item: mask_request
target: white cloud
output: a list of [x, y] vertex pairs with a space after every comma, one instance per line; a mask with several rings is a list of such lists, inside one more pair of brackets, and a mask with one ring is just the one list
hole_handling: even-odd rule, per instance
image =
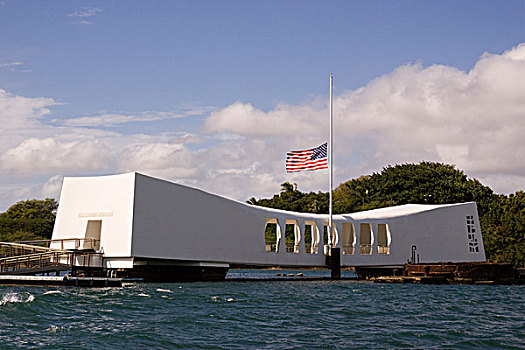
[[108, 147], [96, 141], [76, 141], [62, 142], [58, 140], [50, 138], [41, 139], [35, 138], [30, 138], [25, 140], [17, 146], [7, 150], [0, 157], [0, 169], [11, 171], [17, 174], [30, 175], [37, 169], [40, 174], [48, 174], [69, 172], [76, 173], [80, 171], [93, 170], [107, 170], [111, 157], [110, 151]]
[[29, 98], [13, 95], [2, 89], [0, 89], [0, 122], [2, 122], [2, 129], [9, 126], [18, 127], [22, 124], [24, 124], [39, 120], [44, 116], [50, 113], [50, 109], [49, 108], [60, 104], [50, 98]]
[[72, 24], [83, 25], [93, 25], [94, 23], [91, 19], [93, 18], [100, 13], [103, 12], [102, 9], [98, 8], [90, 7], [85, 7], [66, 15], [69, 17], [77, 19], [74, 23], [73, 21]]
[[84, 20], [78, 20], [80, 21], [73, 22], [73, 24], [86, 25], [93, 25], [94, 23], [95, 22]]
[[19, 201], [31, 199], [37, 199], [54, 198], [59, 200], [63, 177], [59, 175], [57, 175], [50, 178], [44, 183], [28, 183], [4, 184], [0, 184], [0, 193], [2, 193], [2, 197], [0, 199], [0, 210], [4, 211], [6, 209]]
[[17, 183], [15, 184], [1, 184], [0, 189], [2, 196], [0, 199], [1, 210], [4, 211], [9, 207], [19, 201], [23, 200], [32, 199], [38, 197], [39, 191], [39, 185], [24, 183]]
[[0, 154], [9, 148], [13, 147], [27, 138], [48, 133], [52, 135], [56, 134], [56, 130], [51, 130], [42, 124], [42, 119], [46, 116], [50, 114], [50, 108], [60, 104], [50, 98], [29, 98], [13, 95], [0, 88]]
[[6, 63], [0, 63], [0, 68], [8, 67], [19, 66], [23, 64], [20, 62], [10, 62]]
[[[525, 132], [525, 62], [523, 55], [525, 44], [501, 55], [484, 55], [470, 72], [465, 73], [451, 67], [435, 66], [424, 68], [418, 65], [400, 67], [390, 74], [380, 77], [362, 89], [341, 95], [336, 99], [338, 132], [339, 140], [351, 139], [365, 134], [380, 151], [366, 154], [377, 164], [393, 163], [426, 159], [453, 163], [472, 174], [525, 172], [525, 160], [518, 156], [525, 153], [525, 144], [523, 136]], [[340, 145], [344, 146], [349, 143], [339, 141]]]
[[210, 109], [199, 107], [194, 108], [196, 109], [184, 110], [180, 112], [145, 111], [132, 114], [128, 113], [102, 113], [97, 115], [72, 118], [63, 120], [60, 124], [67, 126], [90, 127], [105, 127], [134, 122], [149, 122], [167, 119], [180, 118], [204, 113]]
[[141, 117], [136, 117], [131, 115], [119, 114], [114, 114], [110, 113], [108, 114], [103, 114], [95, 116], [88, 116], [69, 119], [64, 120], [62, 124], [69, 126], [77, 126], [96, 127], [101, 126], [105, 127], [110, 126], [137, 121], [154, 121], [159, 120], [165, 117], [157, 115], [152, 115]]
[[92, 17], [96, 15], [101, 12], [102, 12], [102, 9], [98, 8], [90, 7], [84, 7], [67, 15], [68, 17], [83, 18], [87, 18]]
[[278, 106], [275, 110], [264, 112], [247, 103], [237, 102], [219, 111], [212, 112], [205, 125], [207, 131], [212, 133], [217, 132], [230, 132], [247, 136], [267, 136], [284, 135], [311, 134], [317, 131], [318, 127], [313, 123], [318, 115], [320, 106], [310, 104], [295, 106], [291, 106], [283, 104]]
[[124, 150], [119, 156], [116, 163], [117, 171], [121, 172], [136, 171], [141, 171], [150, 174], [156, 174], [169, 172], [172, 177], [180, 178], [193, 177], [197, 175], [197, 168], [198, 162], [192, 153], [181, 144], [159, 143], [141, 145]]
[[46, 182], [42, 187], [42, 189], [41, 193], [43, 198], [53, 198], [58, 199], [60, 196], [61, 189], [63, 181], [63, 176], [61, 175], [56, 175], [49, 178]]

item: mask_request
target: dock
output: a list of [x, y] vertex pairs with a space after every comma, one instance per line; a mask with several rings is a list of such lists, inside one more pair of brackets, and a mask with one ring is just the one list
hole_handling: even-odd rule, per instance
[[402, 283], [425, 284], [474, 284], [478, 285], [503, 284], [522, 284], [524, 280], [519, 270], [514, 268], [511, 264], [503, 263], [437, 263], [433, 264], [406, 264], [402, 270], [395, 270], [392, 275], [385, 275], [367, 276], [367, 278], [375, 283]]
[[[100, 275], [103, 270], [102, 261], [102, 254], [96, 252], [79, 250], [80, 247], [89, 247], [93, 244], [92, 240], [82, 239], [74, 239], [70, 240], [57, 240], [53, 242], [59, 248], [51, 248], [48, 240], [22, 243], [18, 242], [0, 242], [0, 285], [62, 286], [97, 287], [122, 287], [122, 280], [117, 278], [107, 278]], [[60, 276], [60, 272], [70, 271], [71, 275]], [[65, 250], [65, 246], [70, 246], [72, 250]], [[53, 273], [57, 276], [49, 276]], [[47, 246], [38, 245], [43, 243]]]
[[90, 287], [122, 287], [122, 279], [116, 278], [90, 277], [51, 276], [32, 276], [10, 275], [0, 275], [0, 285], [20, 285], [43, 286], [67, 286]]

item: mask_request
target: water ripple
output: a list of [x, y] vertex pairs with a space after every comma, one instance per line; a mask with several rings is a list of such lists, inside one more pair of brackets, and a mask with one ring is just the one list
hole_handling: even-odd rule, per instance
[[377, 348], [394, 349], [418, 348], [441, 349], [525, 349], [525, 286], [440, 286], [418, 285], [382, 285], [351, 281], [285, 282], [229, 282], [221, 283], [153, 284], [132, 284], [117, 288], [82, 289], [74, 287], [52, 289], [41, 287], [0, 287], [0, 343], [3, 348], [105, 349], [140, 348], [245, 349], [303, 348], [316, 349]]

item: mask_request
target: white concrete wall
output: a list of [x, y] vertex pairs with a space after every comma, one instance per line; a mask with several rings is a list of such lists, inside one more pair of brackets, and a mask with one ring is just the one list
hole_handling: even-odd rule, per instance
[[[430, 210], [398, 217], [377, 219], [363, 219], [364, 213], [360, 213], [361, 220], [356, 221], [357, 240], [354, 255], [342, 255], [342, 264], [348, 266], [385, 265], [391, 264], [395, 265], [404, 264], [411, 256], [411, 248], [414, 244], [417, 248], [416, 252], [419, 256], [421, 263], [442, 262], [473, 262], [486, 260], [480, 230], [476, 204], [472, 202], [459, 204], [435, 207]], [[361, 255], [359, 249], [359, 222], [371, 223], [374, 235], [374, 242], [371, 255]], [[384, 222], [388, 225], [391, 236], [390, 255], [378, 254], [377, 237], [377, 225]], [[473, 215], [476, 225], [476, 234], [480, 245], [478, 254], [469, 251], [466, 221], [466, 215]]]
[[[264, 230], [267, 217], [277, 218], [284, 232], [285, 218], [296, 218], [296, 216], [284, 215], [279, 211], [274, 211], [248, 205], [206, 193], [202, 191], [137, 174], [132, 255], [138, 257], [157, 258], [236, 263], [305, 265], [318, 266], [324, 264], [324, 256], [300, 256], [296, 254], [274, 253], [266, 253], [265, 249]], [[283, 238], [281, 251], [285, 251]]]
[[[52, 239], [85, 238], [88, 220], [101, 220], [101, 248], [107, 257], [131, 257], [131, 241], [133, 206], [135, 173], [126, 174], [97, 177], [90, 177], [74, 178], [68, 177], [64, 179], [57, 216], [54, 228]], [[53, 246], [59, 248], [58, 243]]]
[[[198, 190], [137, 174], [136, 188], [132, 255], [138, 257], [252, 264], [308, 266], [322, 266], [325, 262], [322, 237], [324, 221], [328, 221], [327, 215], [295, 213], [253, 206], [230, 200]], [[334, 215], [334, 222], [341, 242], [342, 222], [355, 222], [357, 238], [354, 255], [342, 255], [342, 264], [346, 266], [391, 265], [403, 265], [411, 255], [411, 246], [416, 244], [421, 262], [456, 261], [485, 261], [485, 255], [481, 245], [479, 254], [469, 253], [466, 229], [466, 215], [474, 215], [477, 225], [477, 231], [480, 235], [479, 223], [475, 202], [453, 205], [435, 206], [414, 205], [404, 206], [346, 215]], [[278, 219], [282, 236], [278, 253], [265, 252], [264, 230], [266, 219]], [[321, 237], [318, 255], [306, 254], [304, 243], [304, 223], [307, 219], [316, 221]], [[297, 220], [301, 234], [298, 254], [286, 252], [284, 235], [286, 220]], [[374, 236], [371, 255], [361, 255], [359, 247], [359, 222], [372, 224]], [[391, 234], [390, 255], [377, 254], [377, 226], [380, 222], [388, 224]]]

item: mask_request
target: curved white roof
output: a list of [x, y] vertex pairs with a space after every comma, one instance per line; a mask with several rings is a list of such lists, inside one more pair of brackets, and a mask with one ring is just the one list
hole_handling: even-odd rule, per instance
[[465, 203], [455, 203], [453, 204], [427, 205], [428, 204], [408, 204], [390, 207], [381, 208], [359, 212], [346, 214], [342, 214], [346, 218], [355, 220], [372, 219], [380, 219], [400, 217], [420, 213], [445, 207], [455, 206], [460, 205]]

